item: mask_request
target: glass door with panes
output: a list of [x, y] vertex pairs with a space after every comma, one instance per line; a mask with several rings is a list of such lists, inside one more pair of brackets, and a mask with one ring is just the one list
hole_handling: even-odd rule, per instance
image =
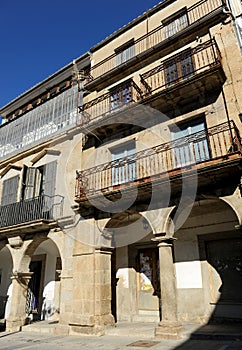
[[123, 86], [122, 86], [116, 90], [111, 92], [110, 99], [110, 105], [111, 111], [115, 111], [123, 107], [129, 103], [132, 102], [132, 91], [131, 84], [127, 84]]
[[113, 164], [112, 165], [112, 185], [116, 185], [129, 182], [135, 180], [137, 176], [136, 171], [136, 158], [135, 156], [136, 152], [135, 143], [133, 142], [122, 146], [113, 148], [111, 151]]
[[164, 62], [165, 74], [165, 80], [167, 85], [171, 85], [177, 82], [190, 77], [195, 74], [194, 73], [195, 69], [192, 55], [190, 50], [185, 51], [182, 55], [178, 55]]
[[172, 150], [173, 156], [173, 166], [174, 168], [186, 166], [194, 163], [198, 163], [209, 159], [209, 148], [206, 130], [206, 126], [204, 120], [199, 119], [188, 124], [181, 125], [178, 130], [171, 130], [171, 137], [173, 146]]

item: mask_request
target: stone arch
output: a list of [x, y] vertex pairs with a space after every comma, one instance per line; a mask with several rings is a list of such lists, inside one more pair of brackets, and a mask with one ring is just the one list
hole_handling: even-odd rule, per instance
[[37, 236], [29, 243], [24, 252], [18, 270], [31, 273], [28, 285], [28, 291], [26, 294], [26, 312], [30, 320], [35, 320], [46, 319], [55, 320], [59, 318], [60, 308], [60, 275], [62, 268], [62, 259], [60, 250], [55, 241], [46, 234], [42, 234]]
[[31, 256], [32, 256], [39, 245], [43, 242], [48, 239], [47, 236], [48, 235], [37, 235], [31, 240], [30, 240], [28, 245], [23, 253], [22, 258], [19, 265], [19, 270], [22, 271], [29, 271], [29, 265], [31, 260]]
[[192, 227], [193, 233], [197, 235], [207, 233], [227, 231], [233, 231], [238, 224], [239, 220], [237, 213], [232, 205], [227, 201], [222, 198], [215, 198], [205, 199], [194, 203], [190, 213], [183, 225], [173, 235], [178, 238], [182, 234], [190, 228]]
[[142, 214], [145, 219], [146, 219], [150, 226], [154, 235], [155, 236], [160, 234], [165, 235], [169, 237], [172, 237], [174, 233], [173, 214], [175, 212], [176, 206], [171, 206], [173, 207], [161, 208], [144, 212]]
[[126, 211], [114, 214], [109, 220], [106, 224], [104, 228], [104, 233], [108, 238], [109, 236], [110, 246], [116, 247], [120, 247], [135, 243], [150, 234], [153, 234], [153, 227], [151, 226], [149, 218], [148, 219], [142, 214], [138, 212], [131, 210], [126, 210]]
[[232, 209], [236, 215], [238, 219], [238, 223], [241, 227], [242, 223], [242, 201], [241, 196], [240, 196], [230, 195], [232, 196], [220, 197], [220, 200], [224, 201], [228, 206], [232, 208]]

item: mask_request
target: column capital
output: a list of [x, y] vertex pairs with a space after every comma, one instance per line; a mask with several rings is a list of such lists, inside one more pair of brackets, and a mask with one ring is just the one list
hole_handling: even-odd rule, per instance
[[33, 274], [33, 272], [28, 272], [14, 271], [11, 277], [12, 280], [16, 280], [20, 282], [22, 282], [20, 283], [27, 286]]
[[114, 249], [115, 248], [102, 246], [98, 247], [96, 245], [95, 250], [96, 253], [105, 254], [111, 255]]
[[167, 246], [172, 246], [174, 241], [176, 240], [176, 238], [166, 235], [166, 233], [156, 233], [155, 236], [156, 237], [151, 240], [154, 241], [158, 243], [158, 247]]

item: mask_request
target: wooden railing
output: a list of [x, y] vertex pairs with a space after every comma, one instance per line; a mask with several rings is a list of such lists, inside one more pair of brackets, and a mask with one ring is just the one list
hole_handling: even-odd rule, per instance
[[41, 196], [24, 200], [6, 205], [0, 206], [0, 228], [7, 227], [19, 224], [33, 221], [38, 220], [52, 220], [61, 216], [63, 207], [63, 197], [58, 195], [52, 197], [43, 195]]
[[101, 195], [100, 191], [109, 193], [121, 187], [124, 188], [132, 184], [138, 184], [158, 176], [169, 176], [166, 174], [174, 170], [208, 162], [212, 160], [221, 160], [221, 157], [226, 157], [233, 154], [238, 153], [242, 154], [242, 148], [239, 133], [233, 122], [227, 122], [173, 141], [167, 142], [162, 144], [136, 153], [136, 154], [80, 171], [77, 171], [75, 198], [76, 201], [84, 200], [89, 196]]
[[[178, 26], [175, 31], [169, 32], [169, 24], [165, 25], [161, 25], [148, 33], [134, 41], [134, 47], [133, 51], [135, 57], [136, 56], [152, 48], [161, 43], [169, 37], [170, 38], [177, 34], [178, 32], [182, 33], [181, 32], [188, 27], [200, 22], [204, 18], [208, 16], [212, 16], [217, 10], [222, 9], [225, 5], [224, 0], [201, 0], [189, 8], [188, 7], [186, 13], [187, 17], [185, 23], [182, 20], [182, 25]], [[128, 61], [133, 59], [131, 56], [129, 60], [121, 63], [117, 62], [116, 55], [115, 53], [93, 66], [90, 73], [93, 80], [116, 68], [123, 63], [127, 64]], [[183, 17], [185, 13], [181, 13], [181, 17]]]
[[113, 114], [118, 112], [122, 110], [126, 107], [134, 103], [139, 101], [141, 98], [141, 90], [132, 79], [128, 80], [128, 81], [109, 92], [102, 95], [97, 98], [86, 103], [79, 107], [79, 125], [83, 126], [99, 120], [107, 115]]
[[189, 78], [208, 72], [214, 67], [221, 66], [221, 55], [217, 45], [214, 39], [212, 39], [191, 49], [185, 50], [165, 61], [160, 65], [141, 75], [141, 84], [142, 96], [146, 96], [151, 93], [161, 91], [174, 86], [176, 84], [181, 84]]

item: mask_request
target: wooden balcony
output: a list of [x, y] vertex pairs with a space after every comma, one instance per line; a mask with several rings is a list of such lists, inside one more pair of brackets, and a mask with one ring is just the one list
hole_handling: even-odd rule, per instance
[[22, 200], [18, 202], [6, 205], [0, 206], [0, 232], [20, 232], [22, 231], [26, 233], [38, 231], [43, 231], [53, 226], [55, 226], [56, 218], [58, 218], [62, 215], [63, 203], [63, 197], [58, 195], [52, 197], [44, 195], [30, 199]]
[[[191, 49], [187, 49], [182, 51], [178, 54], [171, 57], [154, 68], [146, 72], [140, 76], [140, 87], [131, 79], [120, 85], [111, 91], [102, 95], [97, 98], [90, 101], [79, 107], [79, 113], [78, 124], [86, 132], [85, 127], [89, 130], [94, 129], [96, 130], [107, 123], [121, 123], [125, 120], [130, 123], [135, 122], [134, 115], [135, 111], [129, 108], [138, 103], [146, 104], [165, 113], [174, 110], [174, 106], [180, 107], [180, 104], [187, 106], [195, 100], [198, 107], [197, 99], [201, 99], [203, 93], [208, 93], [210, 97], [221, 89], [221, 85], [225, 79], [225, 75], [223, 71], [220, 52], [214, 39], [212, 39]], [[101, 134], [106, 133], [101, 128]], [[139, 123], [139, 119], [135, 120]]]
[[88, 90], [102, 89], [108, 84], [110, 84], [118, 80], [123, 76], [131, 73], [151, 61], [161, 57], [161, 53], [165, 55], [174, 50], [174, 45], [178, 48], [183, 46], [192, 40], [198, 35], [205, 33], [209, 27], [219, 22], [227, 16], [224, 12], [225, 4], [225, 0], [201, 0], [192, 6], [186, 9], [185, 15], [186, 19], [184, 22], [184, 13], [182, 12], [180, 16], [183, 17], [182, 24], [176, 25], [176, 28], [171, 30], [171, 26], [170, 22], [161, 25], [146, 34], [135, 40], [133, 46], [133, 55], [123, 62], [117, 61], [117, 55], [114, 53], [92, 67], [90, 73], [90, 78], [86, 83]]
[[138, 189], [137, 201], [144, 200], [152, 194], [152, 186], [163, 186], [163, 191], [167, 186], [167, 180], [177, 192], [181, 190], [181, 185], [184, 174], [190, 176], [195, 174], [198, 178], [198, 188], [202, 187], [205, 194], [207, 187], [210, 194], [217, 189], [220, 185], [226, 187], [226, 183], [233, 182], [232, 177], [238, 175], [238, 165], [241, 161], [242, 149], [239, 133], [233, 122], [227, 122], [196, 133], [138, 152], [132, 156], [126, 157], [77, 172], [75, 195], [75, 201], [80, 203], [83, 206], [91, 206], [89, 199], [92, 202], [104, 196], [113, 201], [120, 197], [120, 190], [131, 193], [133, 189]]

